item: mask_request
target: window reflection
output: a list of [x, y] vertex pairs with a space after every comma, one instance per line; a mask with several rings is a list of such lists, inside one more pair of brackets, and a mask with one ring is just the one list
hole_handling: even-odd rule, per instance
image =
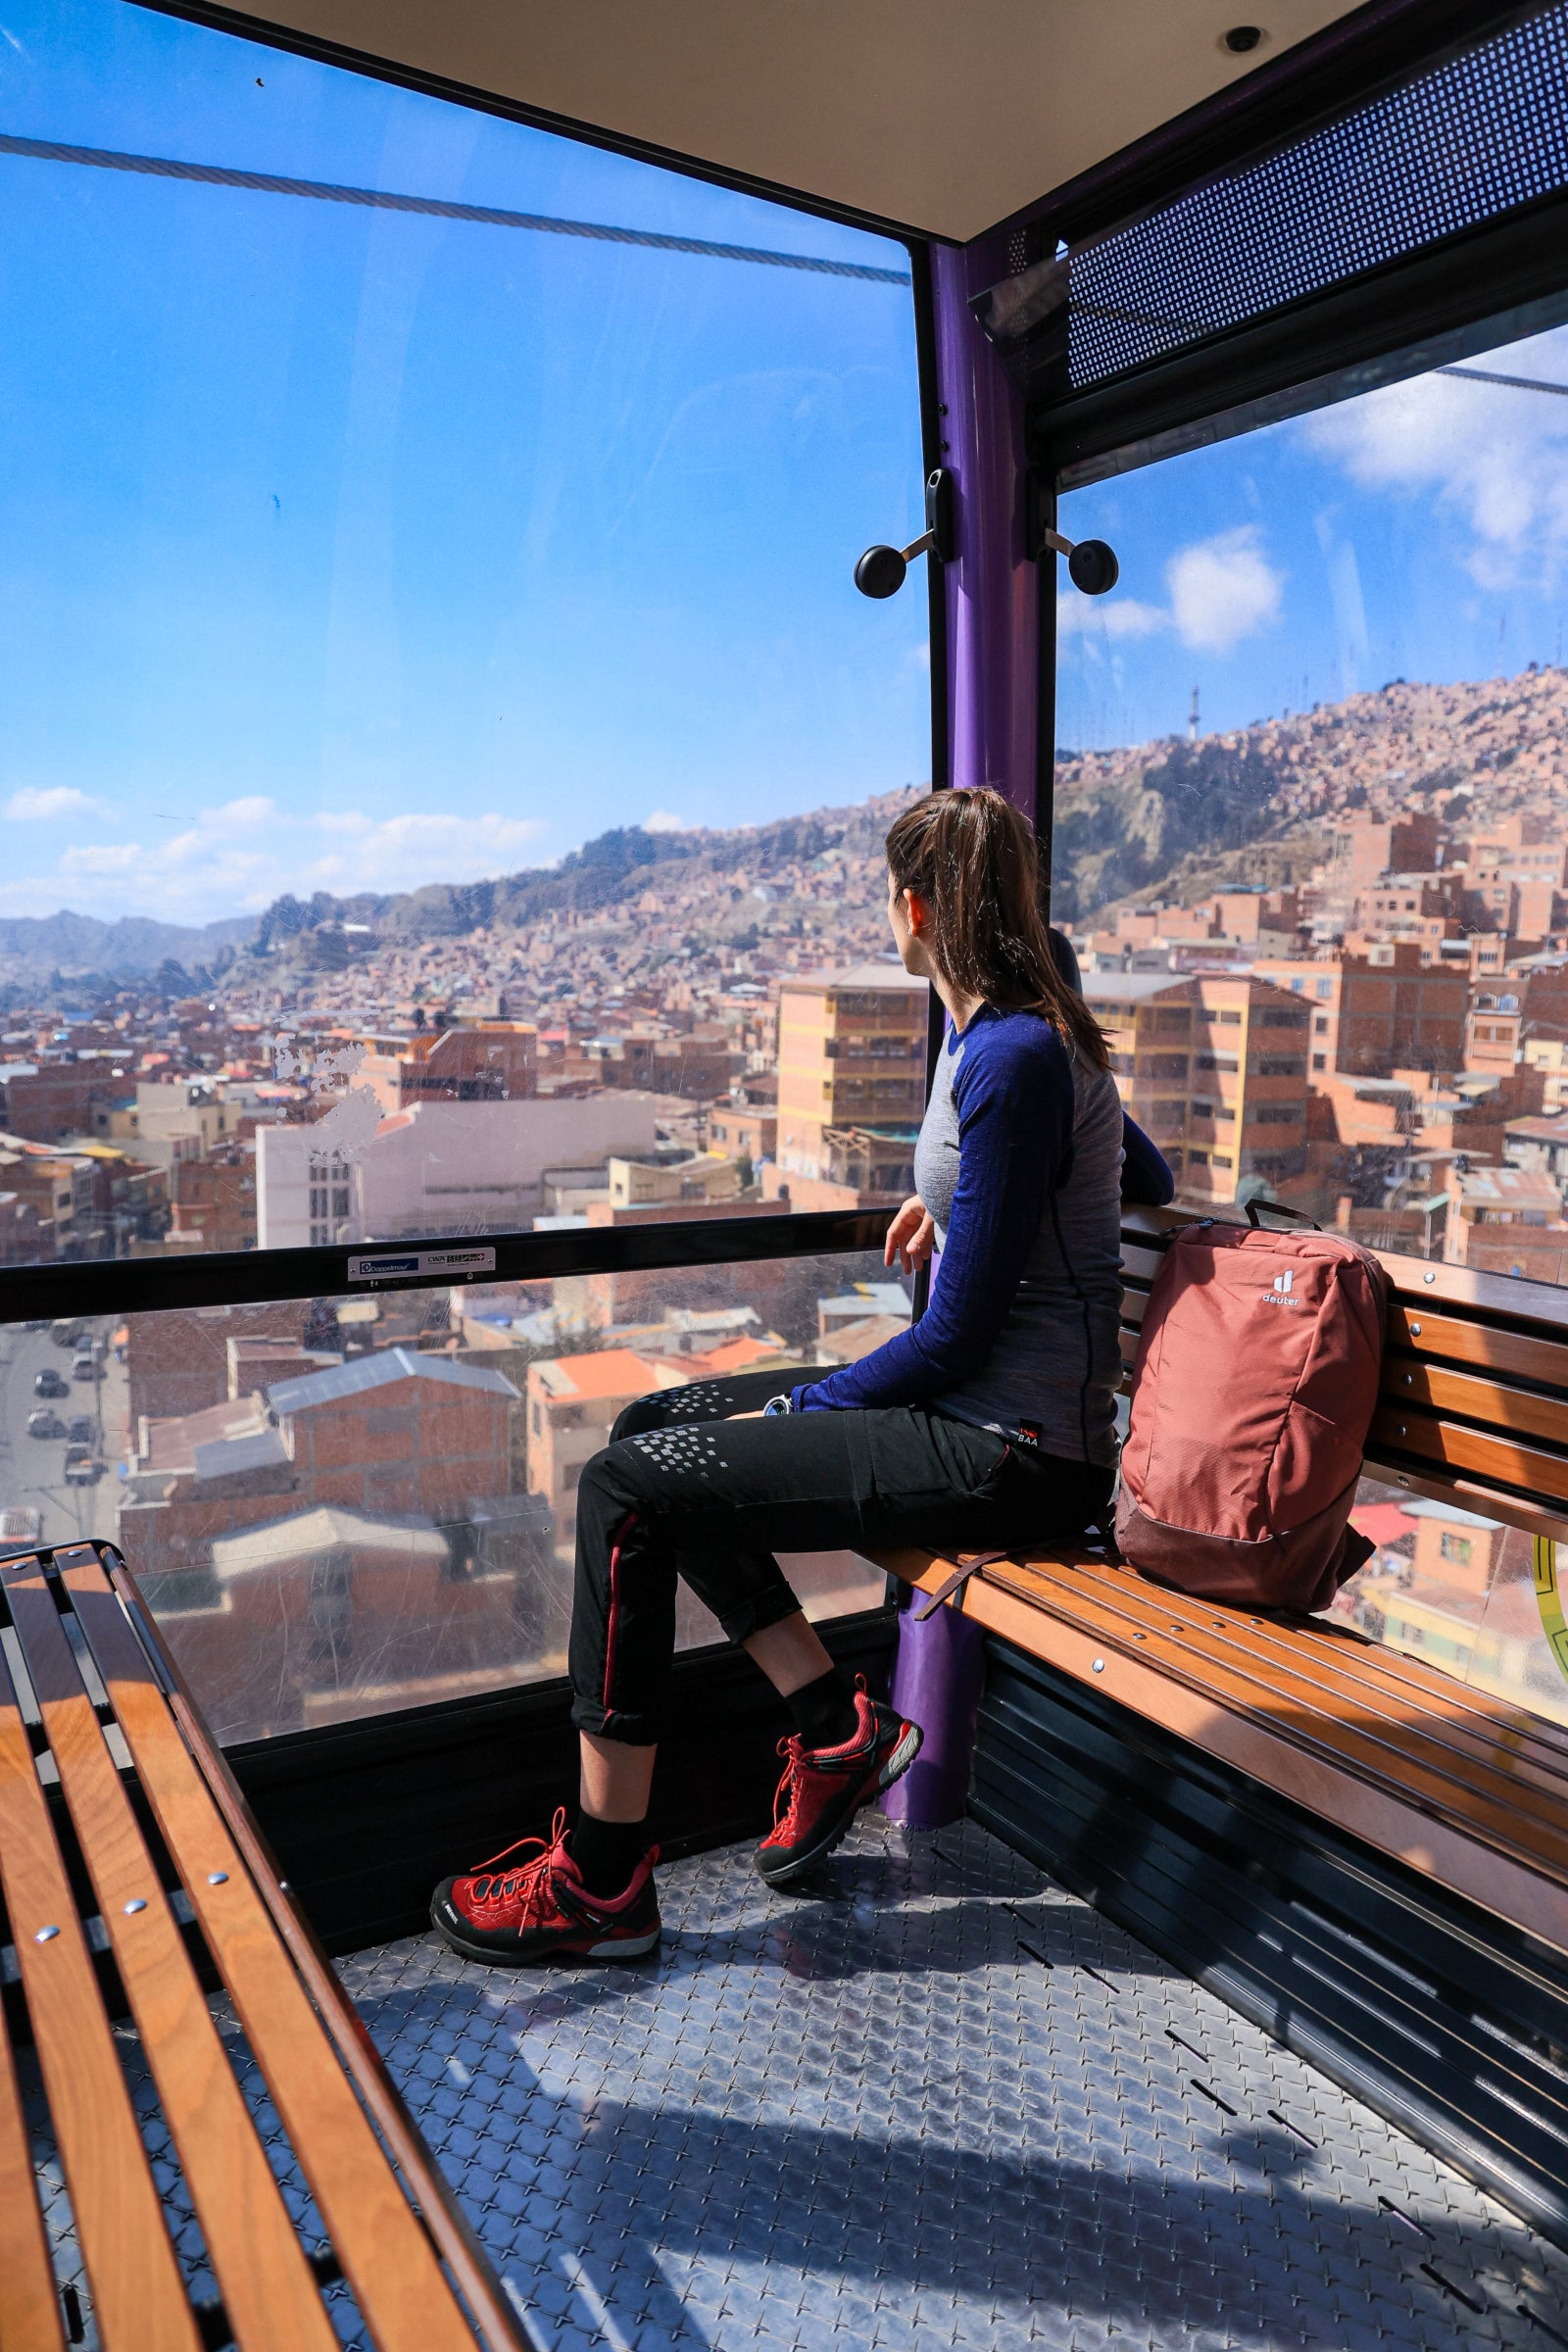
[[1430, 1499], [1369, 1478], [1361, 1482], [1352, 1523], [1375, 1544], [1374, 1554], [1339, 1593], [1327, 1616], [1348, 1621], [1374, 1640], [1410, 1654], [1459, 1681], [1549, 1720], [1568, 1725], [1568, 1637], [1564, 1633], [1555, 1570], [1559, 1549], [1568, 1568], [1568, 1549], [1443, 1499]]
[[[0, 1333], [8, 1484], [19, 1540], [59, 1544], [89, 1535], [120, 1544], [218, 1734], [230, 1742], [564, 1673], [569, 1620], [577, 1479], [624, 1405], [640, 1395], [730, 1371], [849, 1360], [908, 1320], [910, 1297], [875, 1254], [296, 1301], [10, 1328]], [[853, 1554], [791, 1556], [784, 1564], [809, 1614], [820, 1618], [880, 1604], [884, 1577]], [[722, 1639], [708, 1613], [683, 1590], [677, 1622], [684, 1646]], [[58, 1403], [34, 1397], [38, 1378], [68, 1391]]]

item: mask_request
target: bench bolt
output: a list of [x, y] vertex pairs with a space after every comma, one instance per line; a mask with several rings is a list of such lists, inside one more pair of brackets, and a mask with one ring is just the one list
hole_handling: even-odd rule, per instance
[[217, 1871], [208, 1873], [208, 1884], [214, 1887], [227, 1883], [227, 1873], [222, 1871]]
[[125, 1915], [133, 1915], [144, 1911], [147, 1907], [145, 1899], [140, 1897], [129, 1900], [124, 1904], [123, 1908]]
[[45, 1926], [36, 1932], [34, 1939], [39, 1944], [45, 1943], [57, 1937], [60, 1933], [59, 1926], [50, 1924]]

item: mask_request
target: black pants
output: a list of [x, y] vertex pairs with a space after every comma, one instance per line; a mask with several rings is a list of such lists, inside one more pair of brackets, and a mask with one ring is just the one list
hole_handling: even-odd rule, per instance
[[1112, 1471], [1019, 1448], [993, 1434], [913, 1406], [736, 1421], [811, 1374], [805, 1369], [765, 1371], [656, 1393], [634, 1402], [617, 1418], [610, 1445], [584, 1466], [578, 1492], [575, 1579], [569, 1657], [577, 1728], [612, 1740], [642, 1745], [657, 1740], [674, 1649], [677, 1578], [683, 1578], [736, 1643], [800, 1608], [772, 1553], [922, 1544], [939, 1550], [995, 1548], [1065, 1539], [1094, 1522], [1109, 1498]]

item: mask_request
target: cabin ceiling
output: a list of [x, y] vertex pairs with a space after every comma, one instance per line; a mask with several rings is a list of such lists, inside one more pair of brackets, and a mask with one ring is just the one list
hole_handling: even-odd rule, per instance
[[[270, 23], [622, 136], [948, 239], [967, 240], [1352, 11], [1330, 0], [271, 0]], [[1220, 36], [1242, 22], [1261, 25], [1268, 38], [1248, 56], [1227, 52]]]

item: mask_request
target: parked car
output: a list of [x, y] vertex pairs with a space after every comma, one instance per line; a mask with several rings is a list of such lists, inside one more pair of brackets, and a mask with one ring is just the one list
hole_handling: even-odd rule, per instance
[[94, 1433], [93, 1416], [86, 1414], [74, 1414], [67, 1419], [67, 1439], [74, 1444], [91, 1444]]
[[43, 1440], [62, 1440], [66, 1434], [65, 1424], [57, 1413], [46, 1407], [29, 1413], [26, 1425], [27, 1434], [33, 1438]]
[[0, 1558], [34, 1549], [42, 1539], [42, 1515], [33, 1506], [12, 1506], [0, 1510]]
[[24, 1320], [22, 1330], [30, 1333], [50, 1330], [50, 1318], [45, 1318]]
[[74, 1356], [72, 1367], [72, 1380], [77, 1382], [92, 1381], [96, 1374], [96, 1361], [91, 1351]]
[[49, 1327], [53, 1343], [62, 1348], [77, 1347], [83, 1336], [84, 1326], [78, 1318], [60, 1318], [52, 1321]]
[[70, 1446], [66, 1452], [64, 1468], [65, 1482], [72, 1484], [93, 1484], [101, 1476], [103, 1465], [93, 1457], [89, 1446]]
[[40, 1397], [53, 1398], [69, 1395], [69, 1384], [63, 1375], [54, 1367], [46, 1367], [35, 1374], [33, 1384], [34, 1395]]

